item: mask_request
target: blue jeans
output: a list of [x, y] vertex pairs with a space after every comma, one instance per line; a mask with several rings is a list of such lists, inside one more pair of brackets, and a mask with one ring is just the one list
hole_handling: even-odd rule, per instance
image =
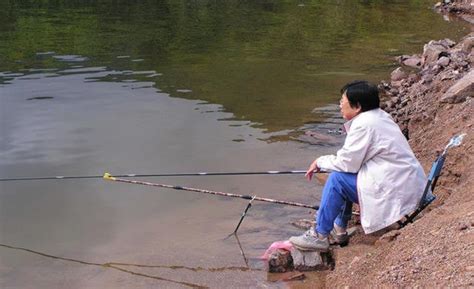
[[322, 197], [316, 220], [317, 225], [315, 230], [322, 235], [328, 235], [334, 227], [335, 222], [339, 227], [346, 228], [352, 214], [352, 203], [358, 203], [357, 186], [356, 187], [357, 174], [352, 173], [332, 172], [329, 176], [323, 189]]

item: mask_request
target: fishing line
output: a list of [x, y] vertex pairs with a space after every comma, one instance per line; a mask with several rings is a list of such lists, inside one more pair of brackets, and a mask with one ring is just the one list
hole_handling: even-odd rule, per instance
[[137, 276], [149, 278], [162, 281], [169, 282], [182, 285], [193, 288], [209, 288], [209, 287], [187, 282], [175, 280], [164, 278], [158, 276], [150, 275], [122, 268], [118, 266], [121, 263], [115, 263], [111, 262], [107, 263], [99, 263], [84, 261], [76, 259], [61, 257], [48, 254], [26, 248], [13, 246], [5, 244], [0, 244], [0, 247], [28, 252], [45, 257], [60, 260], [77, 263], [85, 265], [96, 266], [104, 268], [109, 268], [113, 269]]
[[[176, 177], [199, 176], [219, 176], [254, 175], [277, 175], [300, 174], [304, 174], [308, 171], [304, 170], [290, 170], [288, 171], [268, 171], [246, 172], [208, 172], [186, 173], [176, 173], [154, 174], [125, 174], [115, 175], [115, 177], [123, 178], [130, 177]], [[13, 181], [23, 181], [46, 180], [54, 180], [77, 179], [96, 179], [103, 178], [103, 175], [82, 175], [77, 176], [52, 176], [30, 177], [23, 177], [1, 178], [0, 182]]]

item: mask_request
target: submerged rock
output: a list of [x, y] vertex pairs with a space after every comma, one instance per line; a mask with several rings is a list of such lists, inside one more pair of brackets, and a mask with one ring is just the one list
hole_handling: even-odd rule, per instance
[[315, 131], [306, 131], [304, 135], [301, 135], [296, 138], [295, 139], [302, 142], [307, 143], [314, 145], [334, 145], [338, 143], [338, 139], [333, 135], [329, 135], [324, 133], [320, 133]]
[[314, 220], [304, 219], [301, 219], [291, 222], [292, 225], [300, 229], [308, 230], [314, 226], [315, 222]]

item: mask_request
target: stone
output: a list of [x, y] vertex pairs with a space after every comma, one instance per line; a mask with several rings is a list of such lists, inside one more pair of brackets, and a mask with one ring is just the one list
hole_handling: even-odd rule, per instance
[[462, 51], [468, 54], [471, 53], [472, 50], [474, 46], [474, 36], [470, 36], [466, 38], [462, 43], [461, 51]]
[[331, 135], [321, 133], [312, 131], [306, 131], [304, 135], [301, 135], [296, 138], [293, 139], [295, 139], [302, 142], [311, 144], [316, 145], [318, 145], [337, 144], [338, 141], [337, 138]]
[[382, 80], [379, 84], [378, 86], [380, 90], [385, 90], [390, 88], [390, 84], [387, 82]]
[[450, 47], [448, 48], [455, 46], [456, 44], [456, 42], [448, 38], [446, 38], [444, 39], [439, 41], [439, 43], [440, 43], [445, 46]]
[[333, 268], [334, 264], [331, 251], [327, 252], [311, 251], [303, 251], [293, 248], [291, 251], [291, 255], [293, 259], [293, 265], [295, 270], [302, 271], [312, 271], [317, 270], [319, 271], [331, 269]]
[[302, 251], [292, 247], [291, 251], [279, 249], [271, 253], [268, 259], [268, 272], [273, 273], [282, 273], [294, 270], [301, 271], [319, 271], [333, 269], [335, 263], [333, 257], [332, 250], [327, 252], [311, 251]]
[[453, 79], [455, 78], [455, 74], [451, 71], [447, 72], [449, 73], [444, 74], [441, 78], [442, 81]]
[[474, 96], [474, 69], [472, 71], [466, 74], [447, 90], [445, 94], [441, 98], [441, 102], [450, 103], [459, 103], [465, 101], [469, 97]]
[[402, 86], [402, 82], [401, 80], [399, 81], [391, 81], [392, 88], [393, 87], [397, 89], [401, 87]]
[[468, 225], [464, 223], [461, 223], [460, 225], [459, 223], [458, 230], [462, 231], [467, 229], [468, 227]]
[[437, 61], [441, 53], [447, 53], [448, 51], [448, 47], [442, 44], [441, 41], [430, 41], [430, 42], [424, 45], [422, 57], [422, 64], [423, 66], [430, 63]]
[[322, 133], [321, 133], [314, 131], [306, 131], [305, 134], [306, 135], [314, 138], [322, 142], [326, 142], [331, 143], [336, 141], [335, 137]]
[[415, 68], [419, 68], [421, 65], [421, 59], [417, 57], [412, 56], [412, 57], [406, 59], [402, 61], [402, 65], [403, 64], [407, 66]]
[[291, 251], [291, 255], [293, 259], [293, 264], [295, 269], [299, 271], [307, 271], [319, 266], [323, 263], [323, 261], [321, 257], [320, 252], [314, 251], [303, 251], [293, 248]]
[[399, 67], [392, 71], [391, 76], [391, 80], [392, 82], [396, 82], [401, 80], [408, 76], [407, 75], [403, 70], [401, 67]]
[[436, 64], [432, 67], [431, 71], [434, 75], [438, 74], [442, 69], [442, 67], [440, 65]]
[[398, 104], [400, 102], [400, 98], [396, 96], [393, 97], [392, 96], [390, 100], [395, 104]]
[[433, 75], [429, 74], [424, 74], [426, 75], [423, 75], [421, 82], [421, 84], [428, 84], [432, 82], [433, 80]]
[[408, 81], [410, 85], [414, 84], [414, 83], [418, 82], [418, 81], [420, 78], [421, 77], [414, 73], [410, 74], [408, 77]]
[[450, 61], [449, 57], [443, 56], [438, 59], [437, 64], [438, 65], [442, 67], [447, 67], [445, 66], [449, 65]]
[[290, 252], [286, 250], [278, 249], [271, 253], [268, 259], [268, 271], [274, 273], [281, 273], [289, 271], [293, 269], [293, 260]]
[[350, 266], [352, 266], [361, 260], [361, 258], [357, 256], [355, 257], [354, 257], [350, 264]]

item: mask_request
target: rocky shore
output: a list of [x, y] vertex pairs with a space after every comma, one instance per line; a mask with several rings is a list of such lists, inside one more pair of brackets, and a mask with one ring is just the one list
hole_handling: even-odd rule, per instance
[[447, 16], [447, 17], [452, 16], [458, 17], [474, 25], [474, 6], [472, 0], [444, 0], [435, 4], [435, 9]]
[[[473, 176], [474, 166], [473, 160], [474, 128], [474, 73], [472, 69], [474, 61], [474, 33], [471, 33], [457, 43], [449, 39], [431, 41], [423, 46], [423, 51], [416, 55], [405, 55], [398, 57], [400, 66], [391, 73], [390, 81], [382, 82], [379, 86], [384, 93], [382, 107], [392, 115], [408, 138], [413, 150], [427, 172], [437, 155], [442, 151], [451, 137], [462, 132], [467, 134], [462, 145], [450, 151], [435, 192], [438, 198], [424, 213], [420, 219], [402, 229], [391, 231], [383, 235], [365, 235], [361, 232], [351, 240], [350, 246], [336, 250], [336, 269], [328, 274], [326, 283], [334, 287], [356, 288], [379, 287], [474, 287], [474, 188]], [[472, 1], [444, 1], [435, 5], [438, 10], [451, 16], [461, 17], [473, 24], [474, 8]]]
[[474, 33], [471, 33], [457, 44], [449, 39], [434, 41], [425, 44], [421, 55], [404, 55], [397, 58], [401, 66], [391, 72], [391, 82], [383, 82], [379, 86], [384, 93], [383, 97], [382, 108], [389, 112], [400, 126], [406, 137], [410, 138], [410, 131], [416, 123], [424, 122], [430, 122], [435, 115], [437, 110], [454, 108], [452, 105], [444, 105], [447, 103], [452, 104], [465, 103], [468, 98], [473, 97], [474, 87], [474, 73], [471, 69], [471, 65], [474, 60], [474, 56], [471, 52], [474, 45]]

